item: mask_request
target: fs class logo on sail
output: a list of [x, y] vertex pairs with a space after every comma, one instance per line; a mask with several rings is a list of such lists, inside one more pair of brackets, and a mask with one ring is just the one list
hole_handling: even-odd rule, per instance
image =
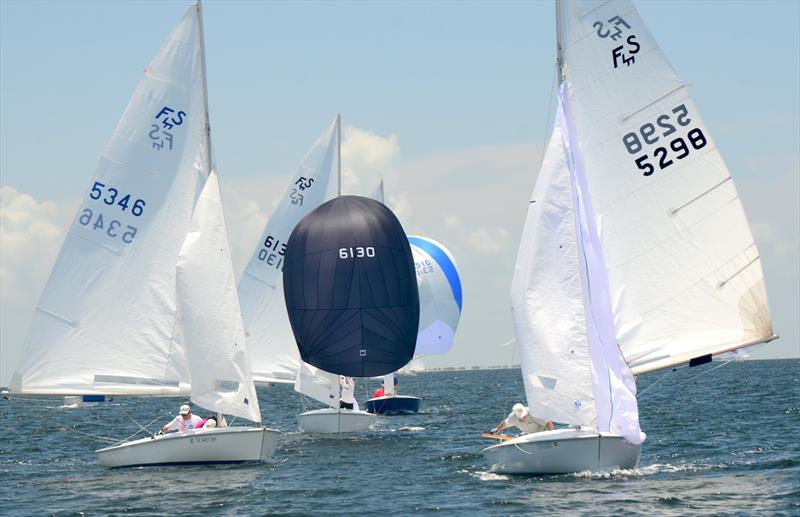
[[174, 109], [165, 105], [154, 117], [160, 124], [152, 124], [149, 136], [152, 141], [152, 149], [160, 150], [166, 147], [170, 152], [173, 148], [173, 133], [167, 130], [172, 130], [175, 126], [179, 126], [184, 123], [186, 115], [184, 111]]
[[417, 277], [421, 277], [424, 275], [433, 273], [435, 270], [433, 263], [430, 259], [425, 259], [423, 260], [414, 262]]
[[[601, 21], [595, 21], [592, 26], [597, 32], [598, 37], [604, 39], [610, 37], [613, 41], [617, 41], [622, 37], [626, 30], [630, 30], [631, 26], [621, 17], [617, 15], [607, 20], [608, 27]], [[640, 50], [640, 46], [636, 39], [636, 35], [632, 34], [625, 39], [625, 45], [620, 45], [612, 49], [612, 60], [615, 70], [621, 63], [629, 66], [635, 62], [635, 56]]]
[[290, 193], [290, 204], [296, 206], [303, 206], [304, 195], [303, 192], [311, 188], [314, 182], [314, 178], [306, 178], [301, 176], [294, 182], [294, 186]]

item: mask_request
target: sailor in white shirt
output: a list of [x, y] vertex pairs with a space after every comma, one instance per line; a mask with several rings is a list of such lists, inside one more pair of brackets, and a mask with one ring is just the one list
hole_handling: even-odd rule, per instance
[[552, 421], [540, 419], [531, 415], [528, 409], [520, 403], [513, 405], [512, 412], [491, 431], [493, 433], [498, 433], [509, 427], [517, 427], [525, 434], [535, 433], [554, 429], [554, 425]]
[[345, 409], [354, 409], [358, 410], [359, 408], [354, 396], [355, 386], [354, 380], [350, 377], [340, 376], [341, 395], [340, 400], [340, 408]]
[[164, 433], [174, 430], [178, 430], [180, 433], [190, 429], [194, 429], [203, 419], [196, 415], [192, 414], [190, 405], [185, 404], [180, 407], [180, 414], [173, 419], [173, 420], [161, 428], [161, 432]]

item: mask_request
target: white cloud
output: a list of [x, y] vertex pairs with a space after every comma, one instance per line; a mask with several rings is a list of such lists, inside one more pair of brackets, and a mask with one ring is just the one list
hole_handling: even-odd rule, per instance
[[383, 137], [362, 129], [347, 126], [344, 130], [341, 153], [342, 157], [342, 188], [344, 192], [352, 192], [356, 191], [364, 193], [371, 191], [377, 183], [379, 173], [386, 175], [390, 172], [393, 164], [399, 158], [399, 140], [397, 135], [392, 134], [387, 137]]
[[28, 194], [21, 193], [9, 186], [1, 186], [0, 191], [0, 328], [0, 334], [3, 345], [0, 354], [0, 378], [4, 381], [9, 378], [18, 360], [23, 341], [32, 317], [33, 311], [56, 258], [77, 203], [69, 201], [58, 204], [47, 201], [40, 202]]
[[0, 282], [2, 286], [3, 306], [12, 303], [18, 304], [21, 299], [35, 298], [41, 290], [59, 250], [69, 219], [64, 217], [65, 209], [50, 201], [39, 202], [30, 195], [18, 192], [10, 186], [2, 186], [0, 190]]

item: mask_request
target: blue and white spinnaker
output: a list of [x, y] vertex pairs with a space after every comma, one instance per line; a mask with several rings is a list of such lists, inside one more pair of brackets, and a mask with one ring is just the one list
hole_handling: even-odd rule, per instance
[[436, 355], [446, 353], [452, 348], [454, 335], [460, 319], [462, 304], [462, 290], [460, 276], [456, 262], [448, 250], [441, 244], [429, 238], [418, 236], [409, 236], [416, 270], [420, 301], [420, 323], [415, 352], [416, 356]]

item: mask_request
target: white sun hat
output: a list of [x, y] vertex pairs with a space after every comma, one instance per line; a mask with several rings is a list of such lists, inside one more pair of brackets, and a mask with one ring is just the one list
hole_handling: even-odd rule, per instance
[[517, 419], [521, 420], [528, 416], [529, 413], [522, 403], [516, 403], [512, 408], [512, 412]]

